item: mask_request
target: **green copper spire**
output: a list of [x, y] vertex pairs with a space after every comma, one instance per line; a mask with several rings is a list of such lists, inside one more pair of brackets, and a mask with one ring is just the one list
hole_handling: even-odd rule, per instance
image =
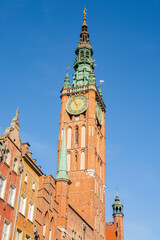
[[114, 204], [112, 205], [113, 209], [113, 217], [117, 216], [118, 215], [124, 216], [123, 215], [123, 206], [121, 202], [120, 201], [119, 197], [118, 196], [118, 192], [116, 192], [116, 196]]
[[56, 180], [64, 180], [62, 179], [69, 181], [70, 181], [68, 176], [67, 161], [67, 154], [66, 139], [66, 131], [64, 127], [63, 136], [61, 147], [59, 162], [58, 169], [56, 176]]
[[66, 86], [67, 88], [70, 87], [72, 86], [69, 84], [69, 82], [68, 69], [71, 67], [67, 66], [67, 70], [66, 77], [65, 78], [63, 87], [65, 88]]
[[75, 74], [73, 74], [73, 87], [82, 86], [86, 85], [91, 82], [94, 83], [95, 83], [95, 76], [93, 73], [94, 68], [95, 66], [92, 59], [93, 52], [92, 48], [90, 44], [89, 37], [89, 33], [87, 32], [88, 26], [86, 22], [86, 9], [84, 9], [84, 15], [82, 27], [82, 31], [80, 35], [80, 41], [76, 50], [75, 51], [76, 55], [76, 59], [74, 63]]

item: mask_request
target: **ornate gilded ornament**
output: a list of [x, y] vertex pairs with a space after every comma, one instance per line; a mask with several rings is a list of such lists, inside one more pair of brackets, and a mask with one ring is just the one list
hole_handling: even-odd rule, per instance
[[96, 102], [96, 116], [98, 121], [101, 126], [103, 122], [102, 108], [101, 110], [100, 104]]
[[67, 101], [66, 105], [66, 109], [69, 114], [74, 115], [78, 115], [84, 112], [84, 110], [85, 112], [88, 106], [88, 100], [85, 96], [81, 95], [77, 95], [72, 97]]

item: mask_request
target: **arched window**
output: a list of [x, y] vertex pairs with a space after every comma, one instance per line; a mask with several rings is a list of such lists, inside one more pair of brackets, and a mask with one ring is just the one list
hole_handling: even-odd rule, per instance
[[71, 155], [69, 154], [67, 154], [67, 166], [69, 172], [70, 170], [70, 165]]
[[69, 127], [67, 133], [67, 149], [70, 149], [71, 147], [71, 127]]
[[80, 168], [81, 170], [85, 169], [85, 153], [83, 152], [82, 151], [81, 156]]
[[84, 51], [81, 51], [80, 53], [80, 57], [83, 58], [84, 58]]
[[85, 126], [82, 126], [81, 133], [81, 147], [85, 147]]
[[86, 55], [86, 57], [89, 58], [89, 52], [87, 50]]
[[76, 127], [75, 132], [75, 144], [78, 144], [78, 127]]
[[17, 173], [18, 169], [18, 163], [17, 158], [15, 158], [13, 164], [13, 169], [12, 170]]
[[4, 162], [8, 164], [9, 165], [10, 164], [10, 160], [11, 156], [10, 151], [7, 149], [5, 156], [5, 158]]

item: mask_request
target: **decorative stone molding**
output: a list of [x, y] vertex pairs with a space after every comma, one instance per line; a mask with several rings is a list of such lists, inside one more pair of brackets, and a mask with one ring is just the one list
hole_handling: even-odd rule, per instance
[[61, 231], [61, 239], [64, 239], [66, 236], [67, 231], [66, 228], [60, 226], [56, 227]]
[[95, 177], [96, 170], [94, 169], [87, 169], [87, 174], [93, 177]]

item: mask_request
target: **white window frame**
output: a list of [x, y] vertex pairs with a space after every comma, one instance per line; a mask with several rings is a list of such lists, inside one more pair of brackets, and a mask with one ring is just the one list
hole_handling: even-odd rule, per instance
[[26, 172], [24, 182], [27, 183], [28, 181], [28, 174]]
[[16, 236], [15, 240], [22, 240], [23, 232], [21, 229], [17, 228], [16, 232]]
[[25, 240], [30, 240], [31, 238], [27, 233], [25, 236]]
[[8, 240], [9, 239], [10, 231], [10, 222], [7, 220], [4, 221], [2, 236], [2, 239], [0, 240]]
[[19, 211], [21, 214], [25, 216], [26, 204], [27, 198], [22, 192], [20, 203]]
[[35, 182], [35, 180], [32, 185], [32, 190], [35, 191], [35, 184], [36, 186]]
[[5, 155], [5, 157], [4, 162], [8, 165], [10, 165], [11, 155], [10, 151], [8, 150], [10, 149], [7, 149]]
[[18, 162], [17, 158], [14, 158], [13, 167], [12, 169], [16, 174], [18, 170]]
[[6, 179], [4, 176], [0, 175], [0, 198], [4, 199], [4, 197], [6, 185], [7, 180]]
[[33, 222], [34, 210], [34, 204], [31, 200], [29, 203], [28, 213], [28, 217], [27, 218], [32, 222]]
[[8, 202], [7, 203], [13, 207], [14, 205], [16, 191], [16, 187], [12, 184], [11, 183], [9, 190], [8, 198]]

